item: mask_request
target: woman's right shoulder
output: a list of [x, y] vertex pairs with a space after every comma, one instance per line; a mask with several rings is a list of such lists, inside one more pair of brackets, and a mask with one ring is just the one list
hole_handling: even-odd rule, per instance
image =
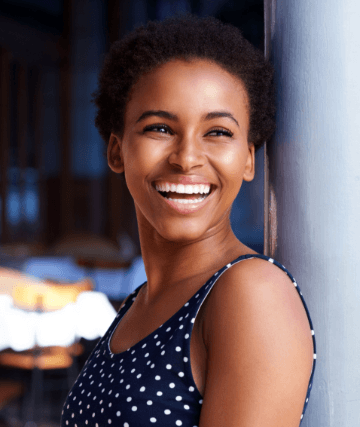
[[207, 354], [207, 370], [200, 426], [218, 426], [216, 420], [221, 420], [221, 425], [236, 425], [239, 419], [243, 425], [290, 426], [298, 425], [304, 404], [313, 362], [313, 351], [312, 336], [304, 307], [290, 278], [279, 268], [271, 262], [255, 257], [242, 262], [229, 264], [209, 294], [203, 317], [203, 339]]

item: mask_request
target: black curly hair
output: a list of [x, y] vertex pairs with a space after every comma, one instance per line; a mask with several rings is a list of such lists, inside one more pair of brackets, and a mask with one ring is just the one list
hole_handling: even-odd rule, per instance
[[93, 95], [93, 100], [98, 109], [95, 121], [96, 126], [104, 140], [108, 143], [111, 132], [122, 135], [125, 110], [131, 89], [142, 75], [173, 59], [180, 59], [189, 60], [198, 58], [213, 61], [243, 82], [248, 93], [250, 123], [248, 140], [254, 144], [256, 149], [260, 147], [264, 141], [270, 137], [275, 127], [275, 113], [273, 79], [273, 69], [270, 63], [264, 60], [263, 54], [245, 39], [238, 28], [220, 21], [212, 17], [201, 18], [191, 15], [187, 15], [179, 17], [173, 17], [161, 22], [151, 21], [145, 26], [139, 27], [111, 46], [110, 52], [106, 56], [103, 68], [99, 76], [99, 88]]

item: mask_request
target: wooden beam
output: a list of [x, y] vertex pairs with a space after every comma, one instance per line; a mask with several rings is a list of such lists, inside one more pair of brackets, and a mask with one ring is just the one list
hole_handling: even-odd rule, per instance
[[8, 243], [10, 239], [10, 235], [8, 227], [8, 223], [6, 211], [6, 205], [8, 193], [8, 176], [10, 144], [10, 62], [10, 55], [8, 51], [0, 47], [0, 148], [1, 152], [0, 161], [0, 184], [1, 206], [1, 243]]
[[[139, 240], [136, 217], [133, 201], [126, 184], [124, 177], [109, 171], [108, 190], [108, 224], [109, 236], [112, 240], [117, 241], [119, 234], [125, 231], [129, 234], [136, 247], [137, 253], [140, 252]], [[124, 35], [126, 31], [126, 25], [129, 14], [130, 2], [123, 2], [119, 0], [109, 0], [108, 6], [109, 44], [113, 43]], [[148, 13], [151, 12], [151, 16], [148, 16], [148, 18], [156, 19], [156, 13], [155, 0], [151, 0], [147, 5]]]
[[35, 165], [38, 175], [39, 206], [38, 231], [37, 242], [46, 243], [46, 234], [45, 236], [47, 222], [46, 209], [46, 191], [43, 173], [44, 167], [44, 152], [43, 129], [44, 124], [43, 121], [43, 87], [42, 78], [43, 74], [40, 69], [34, 69], [35, 79], [34, 106], [34, 141], [35, 161]]
[[120, 6], [120, 0], [109, 0], [108, 3], [108, 39], [110, 44], [111, 44], [120, 38], [120, 15], [121, 11]]
[[[271, 235], [272, 231], [271, 216], [271, 211], [273, 207], [271, 205], [271, 191], [269, 163], [268, 148], [268, 142], [265, 142], [264, 147], [264, 254], [271, 257], [271, 242], [272, 240]], [[264, 0], [264, 31], [265, 39], [264, 44], [265, 58], [270, 61], [271, 55], [271, 37], [275, 21], [276, 0]]]
[[70, 43], [71, 21], [72, 9], [70, 0], [64, 0], [64, 31], [61, 40], [61, 54], [60, 79], [60, 131], [61, 149], [61, 192], [60, 196], [61, 200], [61, 234], [65, 235], [72, 231], [74, 219], [73, 204], [73, 184], [71, 176], [71, 146], [70, 142], [71, 136], [71, 90], [70, 57]]
[[[273, 145], [271, 139], [265, 142], [264, 153], [264, 254], [271, 257], [276, 257], [277, 239], [277, 204], [272, 177], [275, 169], [271, 165], [271, 156], [269, 156], [269, 148]], [[265, 39], [264, 43], [265, 57], [268, 60], [272, 61], [272, 41], [275, 29], [276, 0], [264, 0], [264, 29]]]
[[[120, 224], [122, 217], [123, 186], [124, 184], [118, 175], [110, 171], [109, 170], [108, 191], [108, 211], [109, 236], [113, 241], [117, 241], [117, 237], [119, 232]], [[111, 44], [119, 39], [120, 35], [121, 7], [119, 0], [110, 0], [108, 3], [108, 38], [109, 44]]]
[[17, 118], [17, 148], [19, 175], [20, 210], [20, 218], [19, 235], [20, 239], [24, 240], [24, 236], [26, 232], [26, 228], [25, 223], [26, 219], [24, 214], [25, 210], [25, 196], [26, 176], [28, 144], [28, 110], [29, 106], [28, 101], [28, 82], [27, 69], [25, 65], [21, 64], [18, 68], [17, 81]]

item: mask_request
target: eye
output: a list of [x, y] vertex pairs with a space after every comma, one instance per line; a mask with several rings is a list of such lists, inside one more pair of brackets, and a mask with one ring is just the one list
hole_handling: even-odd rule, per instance
[[216, 128], [207, 133], [207, 135], [212, 136], [222, 136], [231, 137], [233, 136], [233, 132], [230, 131], [230, 130], [223, 128]]
[[163, 124], [152, 124], [154, 125], [149, 125], [144, 128], [143, 132], [153, 132], [167, 134], [173, 135], [173, 133], [172, 131], [167, 125]]

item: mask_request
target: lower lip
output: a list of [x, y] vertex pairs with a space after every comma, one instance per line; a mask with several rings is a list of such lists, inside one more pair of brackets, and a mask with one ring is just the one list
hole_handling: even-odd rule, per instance
[[188, 214], [193, 213], [197, 211], [206, 205], [208, 201], [211, 197], [214, 191], [210, 191], [212, 192], [203, 200], [201, 202], [191, 203], [183, 204], [185, 203], [179, 203], [173, 200], [170, 200], [162, 196], [157, 192], [162, 199], [171, 207], [178, 212], [182, 214]]

